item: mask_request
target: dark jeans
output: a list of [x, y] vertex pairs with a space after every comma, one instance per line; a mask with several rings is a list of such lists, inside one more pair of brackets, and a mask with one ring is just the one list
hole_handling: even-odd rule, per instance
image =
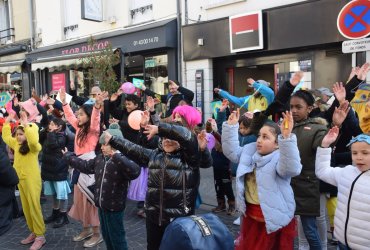
[[305, 235], [310, 247], [310, 250], [321, 250], [321, 243], [319, 235], [318, 230], [316, 223], [316, 217], [314, 216], [303, 216], [301, 215], [300, 217], [302, 225], [304, 232]]
[[148, 219], [146, 219], [146, 223], [147, 241], [147, 250], [158, 250], [160, 246], [165, 230], [168, 225], [169, 224], [167, 224], [160, 226], [157, 224], [152, 222]]
[[102, 235], [108, 250], [128, 250], [127, 242], [125, 237], [125, 233], [123, 221], [124, 213], [123, 211], [114, 212], [108, 211], [103, 210], [100, 207], [98, 211], [99, 215], [100, 224]]
[[232, 187], [232, 183], [229, 170], [227, 169], [214, 169], [214, 181], [216, 194], [216, 198], [224, 200], [226, 195], [228, 200], [231, 201], [235, 201], [235, 198]]
[[352, 250], [344, 244], [343, 244], [340, 242], [338, 242], [338, 249], [341, 250]]

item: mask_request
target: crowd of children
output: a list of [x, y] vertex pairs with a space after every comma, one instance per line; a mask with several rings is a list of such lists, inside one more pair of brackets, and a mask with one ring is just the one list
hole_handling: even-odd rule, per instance
[[[14, 155], [13, 170], [8, 159], [8, 152], [2, 142], [0, 153], [0, 193], [4, 195], [4, 202], [0, 201], [0, 235], [9, 229], [12, 215], [10, 206], [15, 203], [14, 186], [18, 185], [23, 211], [30, 234], [20, 242], [34, 250], [42, 248], [47, 243], [45, 224], [53, 223], [53, 228], [65, 227], [69, 222], [68, 216], [82, 223], [82, 231], [70, 240], [84, 242], [83, 247], [93, 247], [104, 241], [108, 249], [128, 249], [124, 224], [124, 211], [127, 197], [138, 201], [139, 215], [146, 218], [147, 249], [159, 249], [166, 229], [174, 218], [194, 215], [199, 196], [200, 168], [213, 167], [217, 206], [211, 211], [215, 213], [240, 214], [240, 233], [235, 241], [235, 249], [291, 249], [298, 230], [299, 249], [327, 249], [327, 232], [333, 230], [340, 249], [367, 249], [370, 245], [370, 192], [367, 184], [370, 179], [370, 135], [368, 130], [370, 118], [370, 94], [366, 90], [369, 84], [364, 83], [370, 64], [366, 64], [359, 68], [354, 68], [347, 83], [334, 83], [332, 96], [336, 99], [330, 104], [321, 103], [316, 92], [297, 88], [303, 76], [303, 72], [297, 72], [281, 86], [275, 95], [267, 82], [248, 78], [247, 83], [255, 89], [255, 93], [245, 97], [236, 97], [218, 88], [214, 91], [225, 98], [215, 116], [203, 122], [201, 113], [191, 105], [195, 94], [173, 81], [169, 82], [170, 95], [156, 99], [157, 94], [143, 86], [141, 90], [146, 93], [145, 108], [141, 108], [141, 97], [134, 95], [123, 95], [121, 90], [110, 94], [94, 86], [91, 97], [77, 97], [75, 91], [75, 86], [71, 86], [72, 101], [79, 105], [75, 114], [64, 87], [59, 92], [59, 101], [47, 96], [39, 99], [34, 92], [32, 98], [21, 103], [15, 96], [7, 106], [2, 127], [2, 139]], [[43, 217], [39, 198], [42, 193], [52, 200], [51, 216]], [[332, 209], [331, 216], [335, 218], [331, 225], [327, 223], [327, 200], [338, 201], [337, 209]], [[161, 120], [154, 107], [161, 102], [167, 103], [167, 112]], [[229, 110], [229, 101], [249, 111], [242, 114], [243, 109]], [[70, 209], [67, 202], [73, 191], [73, 203]], [[236, 183], [235, 195], [232, 187], [233, 175]], [[326, 89], [322, 93], [330, 96], [330, 91]], [[352, 90], [359, 88], [361, 96]]]

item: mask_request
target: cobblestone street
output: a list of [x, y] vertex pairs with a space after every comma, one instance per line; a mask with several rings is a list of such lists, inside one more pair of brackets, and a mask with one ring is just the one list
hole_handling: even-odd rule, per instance
[[[70, 249], [83, 249], [83, 242], [73, 242], [72, 237], [82, 229], [80, 223], [70, 219], [70, 223], [62, 228], [56, 229], [52, 228], [52, 224], [48, 224], [46, 234], [47, 243], [42, 249], [46, 250], [51, 249], [65, 250]], [[146, 249], [146, 240], [145, 219], [139, 218], [136, 214], [137, 211], [135, 202], [127, 200], [125, 215], [125, 223], [126, 237], [128, 241], [129, 249], [136, 250]], [[16, 250], [27, 249], [31, 246], [22, 246], [19, 242], [30, 233], [23, 217], [22, 217], [15, 220], [12, 228], [4, 235], [0, 237], [0, 250]], [[216, 206], [216, 199], [213, 182], [213, 176], [212, 169], [201, 169], [201, 180], [200, 191], [203, 203], [197, 211], [197, 214], [201, 214], [210, 212], [212, 208]], [[225, 212], [217, 214], [223, 222], [224, 222], [235, 237], [240, 227], [232, 224], [232, 223], [236, 216], [228, 216]], [[51, 201], [49, 200], [44, 204], [42, 206], [44, 215], [49, 216], [51, 209]], [[105, 244], [102, 243], [93, 249], [106, 249]], [[331, 250], [336, 249], [333, 245], [327, 248]]]

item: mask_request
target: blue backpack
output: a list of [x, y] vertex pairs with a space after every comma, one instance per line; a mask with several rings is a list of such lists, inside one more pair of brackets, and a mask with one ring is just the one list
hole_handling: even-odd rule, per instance
[[168, 225], [166, 229], [160, 245], [160, 250], [211, 250], [230, 250], [234, 249], [234, 242], [233, 237], [228, 229], [217, 216], [211, 213], [201, 215], [194, 215], [186, 217], [181, 217], [177, 218]]

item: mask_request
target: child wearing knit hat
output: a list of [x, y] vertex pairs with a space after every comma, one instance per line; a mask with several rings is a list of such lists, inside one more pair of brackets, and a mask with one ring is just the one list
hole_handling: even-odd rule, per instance
[[[65, 158], [71, 167], [75, 168], [86, 174], [95, 174], [95, 193], [94, 198], [95, 204], [98, 208], [101, 230], [107, 249], [127, 249], [127, 242], [125, 236], [125, 231], [123, 222], [125, 203], [129, 181], [138, 177], [140, 173], [140, 167], [135, 163], [104, 142], [104, 133], [99, 140], [101, 146], [102, 154], [98, 154], [94, 159], [86, 161], [79, 158], [73, 153], [67, 152], [67, 148], [63, 151]], [[109, 126], [108, 132], [117, 138], [124, 139], [118, 124], [114, 123]]]

